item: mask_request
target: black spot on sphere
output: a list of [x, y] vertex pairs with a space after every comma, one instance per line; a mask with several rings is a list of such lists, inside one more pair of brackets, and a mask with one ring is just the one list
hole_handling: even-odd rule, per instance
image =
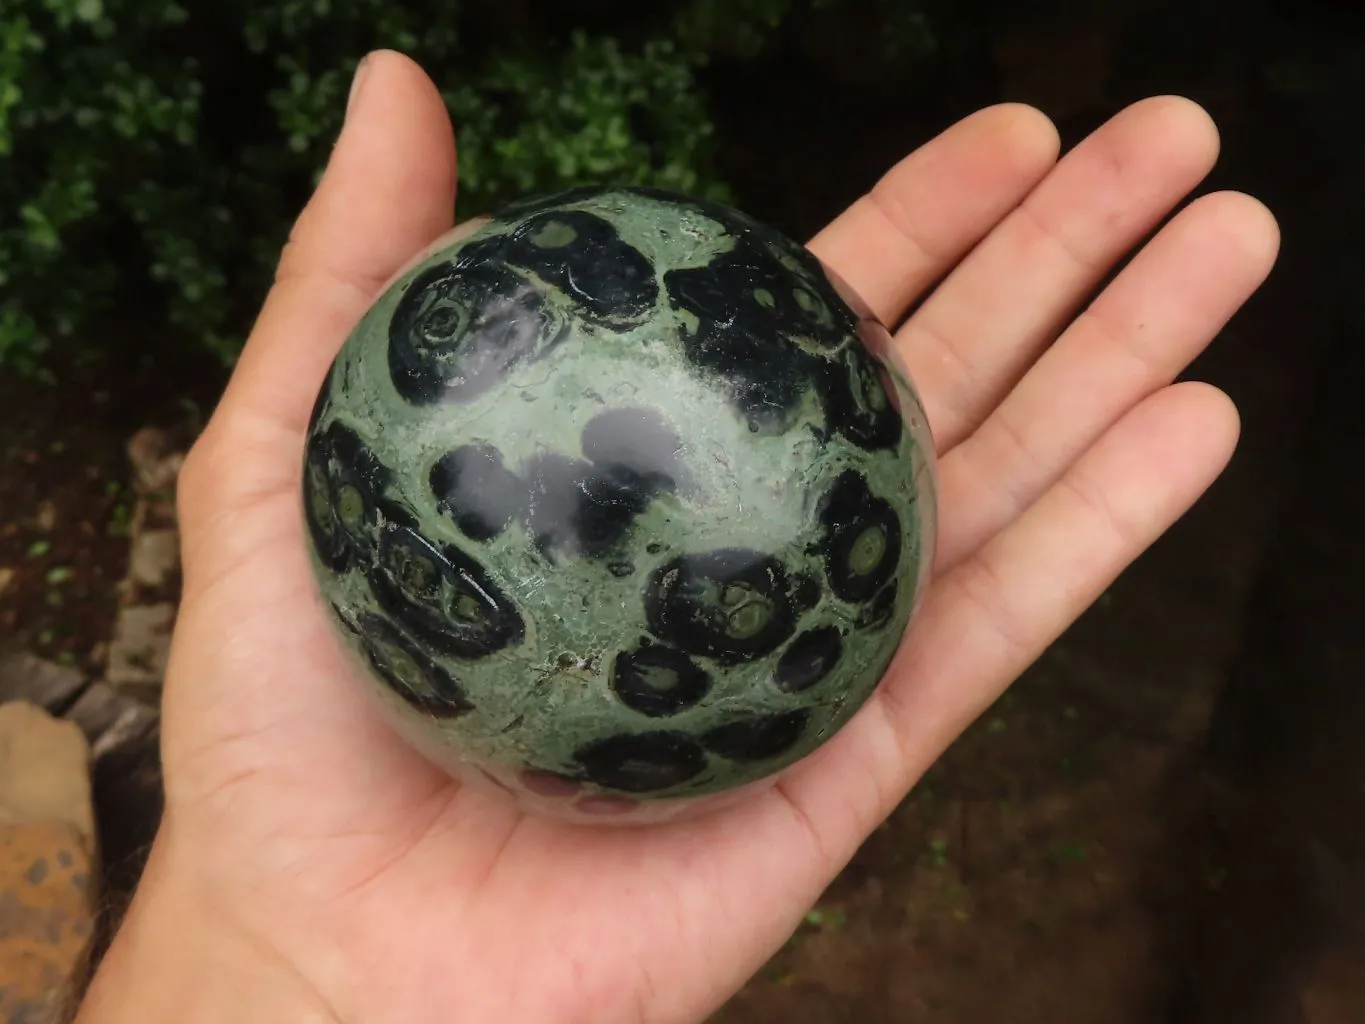
[[600, 413], [587, 423], [581, 435], [581, 447], [585, 458], [601, 471], [614, 467], [639, 479], [657, 492], [671, 491], [684, 485], [685, 469], [680, 454], [682, 443], [678, 434], [655, 410], [644, 408], [613, 408]]
[[702, 267], [668, 271], [663, 279], [673, 308], [691, 314], [695, 322], [679, 324], [679, 338], [689, 362], [726, 388], [733, 403], [755, 429], [781, 428], [814, 381], [822, 362], [794, 341], [804, 333], [802, 326], [776, 298], [773, 289], [790, 291], [793, 276], [757, 246], [743, 244], [742, 238], [734, 249]]
[[618, 698], [631, 709], [652, 717], [662, 717], [674, 714], [693, 706], [705, 696], [712, 685], [708, 674], [682, 652], [656, 645], [649, 645], [617, 656], [612, 669], [611, 688]]
[[355, 430], [339, 422], [334, 422], [327, 428], [321, 439], [337, 476], [347, 478], [361, 488], [367, 496], [377, 498], [392, 481], [393, 472], [364, 442]]
[[634, 574], [635, 570], [634, 564], [630, 562], [622, 561], [608, 564], [608, 570], [614, 577], [621, 578], [626, 578]]
[[475, 709], [463, 690], [446, 671], [429, 658], [415, 642], [384, 617], [370, 613], [362, 616], [358, 624], [360, 642], [370, 664], [378, 676], [411, 707], [436, 718], [456, 718]]
[[537, 548], [547, 555], [600, 557], [614, 551], [628, 534], [635, 520], [665, 486], [663, 478], [642, 476], [619, 462], [599, 466], [558, 453], [537, 457], [527, 469], [529, 494], [524, 520]]
[[661, 639], [689, 653], [713, 657], [728, 664], [765, 656], [778, 648], [794, 632], [794, 616], [787, 574], [778, 559], [752, 550], [734, 548], [681, 556], [661, 566], [652, 576], [645, 592], [645, 610], [650, 629]]
[[567, 325], [544, 300], [539, 286], [506, 266], [497, 250], [499, 238], [470, 243], [452, 260], [429, 267], [410, 282], [394, 309], [389, 326], [388, 366], [397, 393], [416, 405], [444, 401], [467, 401], [489, 390], [517, 365], [541, 357], [564, 339]]
[[[713, 201], [694, 198], [647, 186], [634, 186], [622, 191], [692, 210], [716, 224], [732, 239], [731, 266], [751, 268], [753, 275], [746, 284], [751, 293], [761, 291], [769, 294], [751, 296], [764, 315], [775, 317], [819, 347], [837, 348], [851, 335], [859, 316], [846, 299], [847, 285], [835, 281], [810, 250], [770, 226], [734, 208]], [[742, 277], [731, 278], [741, 288], [746, 287]], [[725, 266], [718, 261], [711, 266]]]
[[857, 471], [847, 470], [836, 479], [822, 501], [820, 519], [824, 529], [824, 558], [827, 578], [834, 593], [845, 601], [861, 603], [873, 597], [895, 574], [899, 565], [903, 545], [900, 521], [889, 503], [872, 494], [865, 479]]
[[903, 437], [904, 424], [894, 390], [883, 365], [856, 339], [835, 358], [822, 366], [817, 381], [829, 427], [863, 449], [876, 450], [894, 447]]
[[627, 793], [647, 793], [671, 788], [683, 784], [701, 773], [706, 765], [705, 751], [695, 741], [683, 733], [667, 731], [615, 735], [580, 748], [574, 756], [589, 780], [600, 787]]
[[658, 286], [653, 266], [643, 253], [624, 242], [614, 226], [602, 217], [580, 210], [553, 210], [531, 216], [507, 237], [505, 258], [509, 264], [524, 268], [570, 297], [588, 318], [611, 323], [637, 320], [654, 308], [658, 298]]
[[319, 560], [325, 567], [334, 572], [344, 571], [351, 562], [351, 546], [337, 519], [334, 506], [335, 496], [325, 463], [312, 459], [311, 454], [304, 466], [304, 480], [303, 511], [311, 545]]
[[342, 572], [363, 552], [371, 548], [384, 500], [383, 496], [393, 474], [352, 429], [339, 422], [333, 422], [324, 430], [314, 429], [308, 436], [305, 449], [304, 478], [304, 513], [310, 541], [321, 562], [333, 571]]
[[489, 444], [464, 445], [444, 455], [431, 469], [428, 481], [439, 507], [450, 515], [463, 534], [476, 541], [487, 541], [501, 533], [513, 518], [522, 514], [526, 501], [526, 484], [505, 466], [499, 452]]
[[764, 761], [786, 754], [800, 742], [809, 721], [809, 712], [803, 710], [760, 716], [729, 723], [712, 729], [702, 736], [702, 744], [711, 752], [733, 761], [746, 762]]
[[778, 662], [774, 674], [774, 681], [778, 688], [789, 693], [798, 693], [809, 689], [825, 678], [837, 664], [842, 654], [842, 635], [835, 626], [824, 626], [803, 633], [794, 640], [783, 653]]
[[390, 615], [435, 649], [466, 658], [481, 658], [522, 640], [525, 625], [511, 601], [475, 560], [451, 545], [438, 549], [409, 526], [394, 526], [383, 531], [374, 566], [366, 573], [377, 598]]
[[822, 595], [822, 590], [819, 581], [811, 574], [803, 572], [793, 577], [792, 600], [794, 614], [799, 614], [813, 609], [819, 602]]
[[856, 622], [856, 628], [866, 630], [874, 630], [884, 628], [890, 621], [895, 608], [898, 596], [898, 586], [894, 581], [876, 594], [872, 601], [860, 610]]

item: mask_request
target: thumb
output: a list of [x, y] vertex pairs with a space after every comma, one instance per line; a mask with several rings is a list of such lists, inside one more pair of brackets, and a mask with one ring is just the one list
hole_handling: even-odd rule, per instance
[[433, 81], [409, 58], [391, 51], [376, 51], [361, 62], [354, 81], [345, 122], [319, 186], [294, 226], [279, 263], [275, 281], [217, 409], [182, 471], [180, 491], [181, 518], [188, 550], [202, 520], [229, 510], [251, 497], [292, 485], [300, 466], [303, 435], [314, 398], [339, 347], [383, 286], [402, 266], [451, 227], [454, 214], [456, 159], [453, 131], [444, 103]]

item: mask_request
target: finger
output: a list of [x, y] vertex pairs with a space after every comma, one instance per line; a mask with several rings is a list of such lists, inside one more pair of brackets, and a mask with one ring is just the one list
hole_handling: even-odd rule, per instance
[[954, 264], [1027, 194], [1055, 162], [1059, 146], [1056, 129], [1041, 112], [1019, 104], [1003, 104], [975, 113], [954, 125], [896, 165], [874, 187], [810, 241], [809, 248], [848, 283], [885, 325], [895, 327], [917, 296]]
[[1208, 115], [1194, 103], [1175, 96], [1143, 100], [1118, 114], [1067, 155], [1028, 198], [946, 279], [898, 333], [897, 345], [921, 394], [940, 452], [949, 450], [977, 426], [1022, 374], [1116, 262], [1154, 228], [1211, 169], [1218, 153], [1217, 131]]
[[1253, 197], [1224, 192], [1199, 199], [1166, 226], [1062, 335], [979, 429], [950, 452], [940, 465], [939, 498], [952, 515], [944, 517], [937, 550], [937, 572], [946, 571], [1025, 511], [1114, 422], [1145, 397], [1171, 382], [1197, 357], [1268, 275], [1278, 252], [1279, 232], [1272, 214]]
[[833, 865], [841, 864], [947, 747], [1153, 542], [1188, 510], [1224, 468], [1235, 446], [1239, 425], [1235, 409], [1223, 393], [1200, 383], [1181, 383], [1160, 391], [1129, 412], [1014, 524], [934, 584], [880, 690], [839, 735], [783, 781], [780, 787], [798, 816], [809, 824]]
[[225, 411], [260, 418], [290, 434], [301, 434], [325, 373], [347, 333], [364, 313], [383, 284], [414, 254], [452, 226], [454, 211], [456, 163], [452, 128], [441, 95], [426, 74], [406, 56], [381, 50], [363, 61], [345, 125], [317, 191], [297, 221], [281, 259], [276, 280], [223, 399]]

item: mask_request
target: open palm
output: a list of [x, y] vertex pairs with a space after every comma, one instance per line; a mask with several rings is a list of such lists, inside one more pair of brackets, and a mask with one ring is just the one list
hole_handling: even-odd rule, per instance
[[1001, 105], [964, 120], [906, 159], [810, 244], [890, 325], [926, 406], [940, 458], [940, 537], [933, 585], [883, 688], [840, 734], [765, 795], [698, 820], [638, 829], [587, 829], [536, 820], [453, 783], [400, 743], [350, 679], [328, 623], [313, 600], [298, 495], [304, 430], [312, 401], [335, 351], [386, 280], [453, 223], [456, 149], [438, 91], [410, 60], [383, 52], [370, 57], [329, 170], [285, 251], [276, 283], [230, 385], [181, 476], [185, 585], [165, 696], [166, 818], [130, 930], [154, 928], [156, 908], [176, 901], [279, 972], [316, 1019], [371, 1022], [490, 1021], [695, 1022], [723, 1001], [785, 940], [810, 904], [945, 747], [1211, 483], [1232, 453], [1239, 425], [1231, 403], [1210, 386], [1171, 382], [1266, 276], [1277, 250], [1276, 225], [1261, 204], [1237, 193], [1203, 196], [1166, 224], [1092, 303], [1089, 294], [1209, 171], [1218, 136], [1204, 112], [1180, 98], [1150, 99], [1123, 112], [1058, 163], [1056, 131], [1033, 109]]

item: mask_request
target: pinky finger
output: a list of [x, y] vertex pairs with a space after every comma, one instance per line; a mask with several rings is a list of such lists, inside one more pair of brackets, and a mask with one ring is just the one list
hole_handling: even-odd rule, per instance
[[842, 864], [875, 824], [885, 818], [936, 759], [1140, 555], [1195, 503], [1228, 463], [1236, 443], [1240, 420], [1230, 400], [1216, 389], [1195, 382], [1168, 386], [1138, 404], [1104, 434], [1046, 493], [1009, 527], [935, 582], [879, 692], [834, 740], [782, 783], [782, 793], [815, 832], [830, 864]]
[[1104, 592], [1106, 588], [1200, 498], [1229, 462], [1239, 435], [1239, 418], [1230, 398], [1209, 385], [1189, 382], [1169, 386], [1140, 403], [1106, 433], [1063, 477], [1013, 524], [935, 585], [883, 696], [902, 750], [924, 752], [903, 768], [917, 775]]

